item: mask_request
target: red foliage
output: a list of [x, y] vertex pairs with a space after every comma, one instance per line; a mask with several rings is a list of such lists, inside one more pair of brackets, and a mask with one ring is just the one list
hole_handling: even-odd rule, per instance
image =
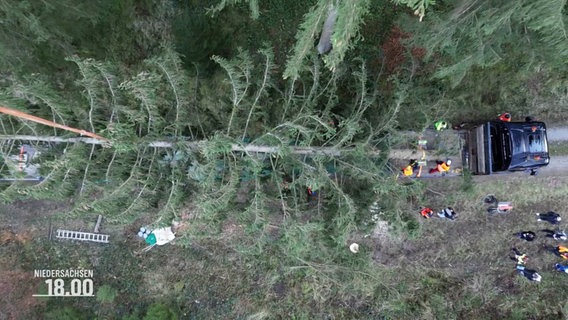
[[[407, 49], [401, 40], [410, 38], [413, 35], [405, 32], [395, 25], [391, 30], [389, 35], [385, 42], [381, 46], [384, 55], [386, 71], [390, 74], [396, 72], [400, 65], [402, 65], [408, 58]], [[414, 47], [409, 51], [414, 58], [421, 59], [426, 55], [426, 49], [421, 47]]]
[[412, 56], [418, 59], [422, 59], [425, 57], [426, 53], [426, 49], [422, 47], [413, 47], [411, 50], [411, 52]]

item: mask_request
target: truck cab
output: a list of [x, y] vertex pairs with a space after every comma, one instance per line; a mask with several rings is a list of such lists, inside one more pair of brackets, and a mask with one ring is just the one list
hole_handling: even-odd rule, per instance
[[464, 146], [462, 152], [462, 157], [464, 168], [468, 168], [472, 174], [484, 175], [502, 172], [523, 171], [529, 170], [533, 172], [549, 164], [549, 156], [546, 129], [546, 125], [542, 122], [533, 121], [527, 122], [488, 121], [480, 124], [463, 126], [460, 134], [464, 140]]

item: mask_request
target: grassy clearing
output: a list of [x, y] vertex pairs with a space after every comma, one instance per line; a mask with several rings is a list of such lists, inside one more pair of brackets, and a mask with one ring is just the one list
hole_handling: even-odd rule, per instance
[[[36, 228], [36, 239], [25, 244], [14, 242], [2, 247], [2, 256], [12, 256], [19, 252], [20, 258], [12, 261], [18, 269], [82, 267], [95, 269], [96, 290], [104, 285], [119, 290], [113, 301], [50, 300], [36, 306], [37, 315], [66, 306], [81, 310], [86, 314], [107, 319], [123, 319], [127, 316], [142, 317], [150, 304], [157, 301], [162, 302], [184, 319], [247, 319], [335, 319], [539, 319], [563, 317], [568, 306], [561, 295], [568, 277], [551, 269], [558, 259], [543, 249], [542, 245], [553, 241], [537, 238], [532, 244], [512, 238], [512, 233], [522, 230], [538, 230], [551, 227], [535, 220], [534, 213], [553, 209], [562, 214], [568, 211], [565, 195], [568, 191], [568, 177], [534, 177], [507, 175], [501, 181], [474, 178], [475, 184], [453, 179], [428, 180], [424, 186], [424, 195], [410, 197], [406, 204], [397, 203], [398, 217], [418, 217], [417, 206], [426, 205], [436, 209], [451, 205], [458, 213], [458, 219], [452, 222], [435, 218], [416, 220], [418, 225], [413, 236], [390, 230], [381, 224], [371, 231], [368, 226], [355, 229], [348, 240], [360, 243], [361, 251], [356, 256], [344, 248], [322, 246], [317, 251], [308, 241], [317, 234], [315, 209], [308, 209], [293, 225], [276, 211], [264, 217], [268, 222], [259, 234], [258, 227], [239, 221], [237, 212], [228, 212], [229, 219], [217, 228], [209, 229], [209, 236], [196, 239], [186, 248], [176, 245], [158, 247], [141, 256], [133, 254], [144, 245], [134, 234], [142, 220], [121, 231], [108, 224], [103, 226], [113, 232], [113, 244], [106, 247], [96, 245], [44, 241], [45, 230]], [[508, 259], [509, 249], [514, 246], [529, 254], [528, 268], [536, 269], [544, 277], [541, 284], [532, 283], [514, 273], [514, 261]], [[515, 208], [507, 215], [488, 216], [481, 204], [481, 198], [491, 192], [504, 201], [512, 201]], [[37, 290], [37, 279], [28, 279], [30, 290]], [[32, 216], [39, 212], [22, 204]], [[29, 226], [34, 226], [34, 219], [28, 219]], [[417, 193], [422, 188], [412, 188]]]
[[551, 156], [557, 156], [568, 155], [568, 144], [567, 142], [559, 141], [555, 141], [553, 142], [549, 142], [549, 152]]
[[[438, 208], [445, 206], [453, 206], [459, 214], [458, 221], [452, 222], [435, 219], [422, 221], [422, 235], [419, 239], [406, 241], [398, 250], [404, 256], [402, 265], [407, 265], [414, 270], [404, 273], [416, 274], [420, 280], [419, 291], [429, 298], [422, 309], [415, 312], [425, 318], [430, 312], [437, 318], [475, 319], [484, 318], [535, 318], [539, 319], [558, 314], [564, 306], [564, 301], [557, 293], [565, 284], [566, 276], [552, 271], [553, 264], [561, 261], [541, 248], [543, 244], [553, 242], [540, 238], [530, 244], [512, 237], [512, 233], [524, 230], [537, 231], [551, 226], [536, 222], [535, 212], [550, 210], [565, 213], [568, 206], [563, 199], [567, 191], [566, 178], [546, 178], [528, 179], [524, 177], [512, 177], [501, 181], [490, 181], [478, 183], [473, 191], [448, 197], [442, 195], [459, 190], [459, 181], [433, 181], [428, 187], [435, 192], [427, 195], [425, 204]], [[514, 274], [514, 262], [508, 259], [509, 249], [514, 246], [530, 255], [528, 267], [535, 269], [543, 276], [543, 282], [538, 285]], [[515, 208], [509, 215], [488, 216], [481, 205], [481, 198], [488, 193], [492, 193], [502, 200], [513, 201]]]

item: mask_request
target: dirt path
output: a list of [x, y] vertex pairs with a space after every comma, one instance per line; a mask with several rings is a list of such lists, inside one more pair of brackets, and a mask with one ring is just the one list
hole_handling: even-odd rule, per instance
[[554, 128], [547, 128], [547, 137], [549, 141], [568, 141], [568, 127], [558, 127]]

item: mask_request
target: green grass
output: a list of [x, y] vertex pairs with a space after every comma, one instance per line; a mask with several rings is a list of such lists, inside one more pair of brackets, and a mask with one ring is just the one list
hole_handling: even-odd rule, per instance
[[[417, 239], [401, 234], [381, 239], [361, 240], [366, 255], [379, 257], [377, 263], [370, 264], [359, 272], [354, 267], [342, 268], [338, 263], [307, 261], [291, 265], [284, 262], [282, 253], [277, 261], [270, 250], [252, 260], [241, 260], [240, 274], [247, 269], [258, 275], [257, 290], [241, 288], [250, 295], [250, 310], [239, 309], [241, 315], [260, 310], [275, 319], [284, 312], [291, 318], [313, 318], [324, 314], [338, 318], [367, 318], [371, 315], [380, 315], [390, 319], [438, 318], [451, 319], [477, 319], [492, 318], [515, 319], [522, 314], [538, 318], [556, 316], [564, 306], [563, 298], [556, 294], [568, 279], [550, 269], [556, 258], [540, 249], [541, 239], [533, 243], [516, 242], [511, 233], [526, 229], [537, 230], [547, 226], [536, 224], [534, 212], [552, 209], [563, 212], [568, 209], [562, 201], [568, 187], [562, 187], [568, 178], [540, 178], [528, 180], [524, 177], [513, 177], [505, 181], [478, 182], [475, 189], [459, 193], [461, 182], [457, 180], [435, 181], [428, 187], [437, 192], [423, 199], [436, 209], [446, 206], [453, 206], [459, 214], [458, 221], [452, 222], [438, 219], [420, 220], [422, 233]], [[513, 245], [528, 252], [531, 258], [528, 267], [537, 269], [545, 279], [539, 285], [514, 274], [514, 262], [508, 259], [509, 248]], [[489, 191], [503, 200], [513, 201], [515, 208], [509, 215], [489, 217], [481, 205], [481, 199]], [[234, 276], [235, 282], [225, 282], [226, 291], [245, 279]], [[225, 311], [235, 312], [237, 306], [233, 306]], [[453, 194], [451, 202], [443, 195]], [[212, 262], [211, 268], [223, 268]], [[555, 203], [554, 208], [548, 207], [546, 203]], [[552, 186], [559, 187], [546, 192]], [[280, 248], [286, 249], [286, 242]], [[411, 211], [407, 214], [419, 214]]]
[[[57, 268], [73, 266], [92, 266], [95, 270], [96, 289], [108, 286], [119, 290], [115, 300], [105, 302], [105, 312], [96, 304], [83, 304], [84, 300], [48, 301], [46, 306], [37, 310], [37, 315], [67, 305], [88, 313], [111, 319], [133, 314], [144, 315], [149, 305], [157, 301], [163, 301], [182, 318], [197, 319], [244, 319], [251, 316], [261, 319], [311, 319], [323, 317], [357, 319], [489, 319], [493, 318], [508, 319], [563, 317], [567, 307], [562, 295], [568, 276], [552, 271], [552, 265], [559, 259], [540, 248], [545, 241], [541, 237], [531, 244], [512, 238], [512, 233], [522, 230], [538, 230], [549, 226], [536, 222], [534, 212], [554, 210], [562, 214], [568, 211], [566, 199], [568, 177], [545, 177], [507, 176], [505, 180], [473, 179], [474, 187], [460, 192], [463, 182], [457, 179], [427, 181], [424, 195], [400, 206], [402, 215], [416, 218], [420, 231], [416, 236], [400, 232], [364, 238], [369, 229], [356, 229], [349, 237], [360, 244], [361, 250], [357, 256], [349, 252], [347, 246], [330, 248], [322, 244], [315, 231], [307, 228], [317, 222], [313, 212], [307, 211], [293, 220], [282, 220], [278, 213], [267, 213], [264, 217], [268, 223], [254, 228], [237, 221], [225, 223], [206, 237], [195, 238], [187, 248], [172, 244], [155, 248], [140, 256], [133, 255], [144, 245], [133, 235], [140, 221], [123, 230], [124, 236], [115, 236], [109, 247], [65, 242], [45, 242], [40, 238], [22, 247], [13, 243], [1, 249], [4, 256], [20, 253], [16, 264], [24, 270], [47, 266]], [[541, 284], [532, 283], [514, 273], [514, 262], [508, 259], [509, 250], [513, 245], [529, 254], [528, 267], [536, 269], [544, 277]], [[508, 215], [488, 216], [480, 200], [488, 193], [494, 193], [500, 200], [513, 202], [514, 208]], [[427, 205], [436, 210], [449, 205], [458, 212], [458, 219], [452, 222], [434, 218], [427, 220], [418, 217], [417, 205]], [[41, 219], [28, 224], [44, 223]], [[236, 212], [226, 212], [230, 218]], [[112, 231], [115, 226], [104, 225]], [[309, 224], [302, 219], [313, 219]]]
[[568, 142], [560, 141], [556, 141], [552, 142], [549, 142], [549, 152], [551, 156], [563, 156], [568, 155]]
[[[535, 212], [550, 210], [566, 212], [567, 206], [563, 196], [568, 190], [564, 186], [567, 178], [550, 178], [528, 179], [524, 177], [516, 177], [502, 181], [478, 182], [476, 191], [462, 194], [452, 203], [446, 203], [439, 197], [434, 197], [430, 200], [438, 206], [452, 205], [460, 215], [455, 223], [432, 220], [424, 221], [424, 236], [413, 244], [423, 266], [436, 266], [436, 270], [462, 283], [458, 285], [458, 296], [469, 296], [473, 301], [481, 299], [485, 303], [478, 309], [477, 318], [483, 318], [491, 313], [491, 309], [497, 305], [508, 305], [503, 311], [522, 309], [524, 314], [530, 314], [542, 319], [547, 314], [558, 312], [563, 302], [554, 292], [568, 280], [564, 275], [553, 272], [552, 265], [558, 260], [551, 254], [543, 251], [541, 247], [545, 241], [542, 237], [533, 243], [517, 241], [512, 237], [512, 233], [522, 230], [538, 230], [549, 226], [535, 221]], [[509, 260], [507, 256], [511, 246], [516, 246], [528, 253], [530, 257], [528, 267], [536, 269], [543, 277], [543, 282], [539, 284], [530, 283], [523, 278], [514, 275], [514, 262]], [[499, 216], [488, 216], [481, 204], [482, 196], [488, 193], [494, 193], [501, 201], [512, 201], [515, 207], [510, 214]], [[436, 181], [436, 186], [430, 186], [440, 192], [458, 187], [457, 183]], [[555, 307], [551, 309], [541, 302], [547, 300]], [[515, 313], [501, 315], [506, 318], [515, 318]], [[465, 300], [459, 304], [469, 302]]]

